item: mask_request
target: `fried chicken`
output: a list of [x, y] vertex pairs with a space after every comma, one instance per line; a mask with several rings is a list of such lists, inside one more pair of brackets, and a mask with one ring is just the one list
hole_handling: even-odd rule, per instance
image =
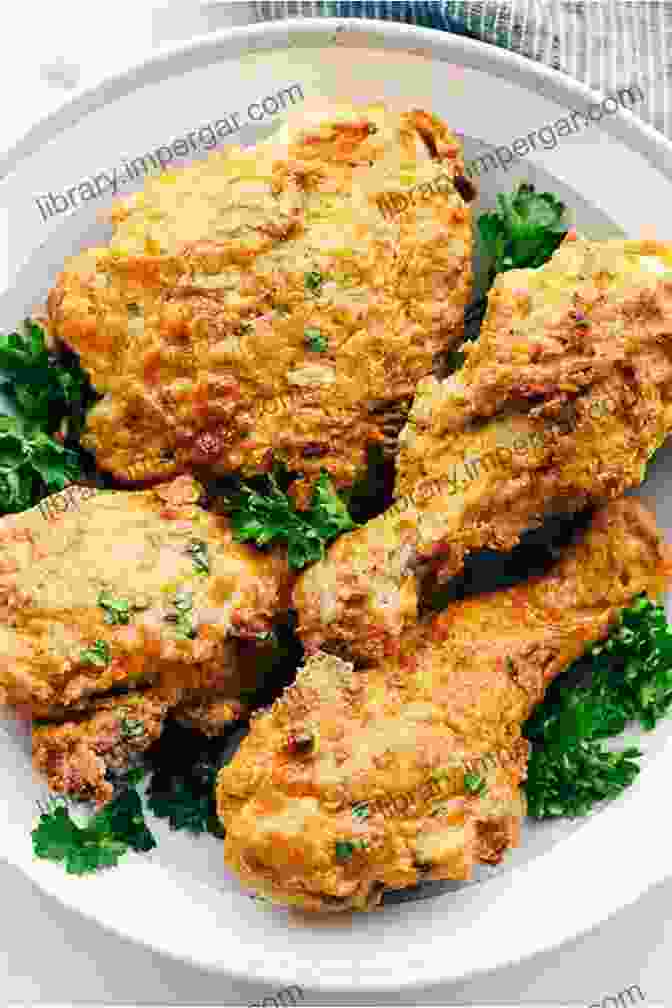
[[233, 683], [228, 694], [209, 694], [202, 691], [187, 690], [178, 686], [130, 691], [121, 695], [92, 701], [84, 714], [59, 724], [45, 723], [33, 724], [32, 739], [33, 765], [38, 772], [44, 775], [51, 791], [74, 796], [81, 800], [93, 799], [101, 806], [114, 796], [113, 774], [127, 770], [134, 757], [146, 751], [161, 735], [167, 718], [171, 717], [198, 733], [211, 737], [223, 735], [238, 721], [247, 715], [249, 709], [237, 699], [238, 690]]
[[282, 551], [265, 553], [234, 542], [227, 520], [198, 506], [200, 486], [185, 475], [147, 492], [97, 491], [55, 495], [30, 511], [0, 519], [0, 704], [30, 708], [33, 718], [57, 719], [86, 709], [91, 700], [109, 691], [150, 685], [160, 689], [227, 690], [240, 680], [240, 649], [269, 636], [275, 615], [287, 610], [291, 577]]
[[460, 143], [440, 119], [418, 109], [401, 114], [373, 104], [299, 131], [285, 144], [262, 143], [252, 150], [229, 148], [178, 172], [163, 172], [117, 209], [111, 246], [91, 249], [69, 260], [47, 302], [49, 335], [76, 351], [101, 399], [89, 413], [82, 443], [95, 453], [99, 467], [130, 483], [156, 480], [204, 466], [219, 473], [239, 470], [249, 475], [268, 471], [275, 456], [304, 478], [298, 497], [306, 500], [312, 482], [324, 468], [339, 488], [351, 485], [366, 466], [368, 448], [394, 443], [418, 381], [431, 373], [434, 359], [462, 337], [464, 307], [471, 294], [471, 201], [476, 191], [465, 177]]
[[407, 424], [400, 436], [395, 505], [365, 526], [338, 539], [323, 560], [304, 573], [293, 595], [300, 618], [299, 632], [309, 653], [319, 648], [369, 661], [396, 652], [405, 627], [413, 624], [417, 614], [418, 578], [430, 570], [444, 580], [460, 572], [466, 555], [480, 549], [510, 550], [525, 530], [540, 525], [546, 515], [573, 511], [616, 497], [643, 481], [647, 461], [672, 429], [672, 244], [653, 241], [565, 241], [549, 262], [538, 270], [515, 270], [499, 275], [492, 290], [480, 339], [465, 346], [466, 364], [443, 382], [432, 376], [420, 382]]
[[549, 573], [508, 590], [467, 598], [405, 634], [399, 655], [361, 670], [323, 651], [313, 656], [273, 707], [254, 716], [250, 732], [230, 765], [220, 771], [217, 788], [218, 812], [226, 829], [225, 860], [245, 884], [273, 900], [311, 910], [369, 909], [379, 901], [383, 888], [404, 888], [426, 879], [468, 879], [476, 862], [498, 863], [507, 848], [517, 845], [524, 808], [520, 785], [525, 776], [529, 745], [520, 729], [551, 681], [592, 643], [607, 636], [622, 610], [642, 591], [654, 597], [663, 591], [672, 569], [669, 548], [663, 545], [651, 514], [635, 499], [612, 501], [595, 515], [587, 533], [573, 544]]

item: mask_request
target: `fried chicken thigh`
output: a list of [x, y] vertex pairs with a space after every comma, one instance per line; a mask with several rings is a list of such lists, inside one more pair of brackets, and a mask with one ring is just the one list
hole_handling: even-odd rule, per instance
[[519, 786], [525, 777], [529, 746], [520, 729], [552, 679], [611, 629], [621, 611], [642, 591], [654, 597], [664, 590], [670, 571], [670, 556], [649, 513], [637, 500], [625, 499], [610, 503], [596, 514], [586, 534], [571, 546], [550, 573], [508, 590], [467, 598], [405, 635], [399, 655], [362, 669], [321, 651], [309, 659], [293, 684], [269, 710], [254, 715], [250, 732], [230, 765], [220, 771], [217, 788], [218, 812], [226, 829], [225, 858], [244, 884], [274, 900], [310, 910], [368, 909], [379, 901], [383, 888], [404, 888], [424, 879], [468, 879], [476, 862], [498, 863], [506, 849], [517, 844], [525, 803]]
[[283, 552], [265, 553], [234, 542], [227, 520], [197, 506], [201, 488], [187, 475], [147, 492], [90, 491], [84, 496], [49, 496], [37, 509], [0, 519], [0, 705], [29, 708], [34, 718], [56, 719], [86, 709], [90, 701], [110, 691], [148, 686], [164, 689], [222, 691], [236, 685], [240, 678], [240, 653], [252, 641], [268, 637], [275, 615], [287, 609], [291, 578]]
[[471, 183], [465, 179], [460, 143], [440, 119], [418, 109], [401, 114], [373, 104], [297, 132], [287, 144], [262, 143], [252, 150], [229, 148], [178, 172], [163, 172], [117, 209], [111, 246], [92, 249], [68, 261], [49, 299], [47, 323], [51, 336], [75, 350], [102, 398], [90, 411], [83, 441], [94, 452], [100, 467], [131, 483], [169, 477], [203, 465], [220, 473], [238, 470], [251, 474], [268, 471], [274, 456], [305, 477], [304, 495], [323, 468], [340, 488], [351, 485], [366, 466], [368, 447], [388, 442], [388, 433], [412, 398], [417, 382], [431, 373], [434, 358], [462, 338], [464, 309], [471, 292]]
[[571, 512], [616, 497], [643, 481], [647, 461], [672, 429], [672, 244], [652, 241], [565, 241], [549, 262], [538, 270], [515, 270], [500, 275], [492, 289], [480, 339], [465, 346], [466, 364], [443, 382], [432, 376], [420, 382], [407, 425], [400, 434], [395, 505], [363, 527], [338, 539], [323, 560], [304, 573], [295, 590], [295, 604], [300, 616], [299, 632], [309, 652], [321, 648], [365, 660], [376, 660], [398, 649], [403, 630], [417, 619], [418, 574], [431, 570], [444, 580], [460, 572], [466, 555], [480, 549], [510, 550], [522, 534], [553, 513]]

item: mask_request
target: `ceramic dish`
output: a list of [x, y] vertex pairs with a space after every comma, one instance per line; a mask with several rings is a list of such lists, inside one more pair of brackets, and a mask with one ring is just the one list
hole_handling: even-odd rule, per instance
[[[0, 325], [5, 331], [44, 299], [64, 258], [81, 246], [104, 240], [109, 230], [96, 216], [113, 202], [112, 186], [95, 198], [80, 199], [78, 184], [116, 169], [192, 133], [200, 144], [173, 163], [207, 153], [198, 129], [237, 114], [240, 128], [228, 139], [248, 144], [269, 136], [287, 119], [326, 99], [362, 102], [382, 99], [432, 109], [463, 135], [469, 160], [493, 150], [497, 165], [480, 174], [480, 208], [493, 206], [497, 191], [510, 191], [518, 179], [527, 179], [565, 199], [581, 231], [594, 237], [651, 235], [672, 238], [672, 146], [622, 108], [559, 140], [508, 161], [501, 148], [603, 98], [556, 72], [488, 45], [400, 24], [310, 19], [233, 29], [154, 56], [151, 60], [83, 94], [39, 124], [0, 161], [0, 199], [8, 252], [0, 262]], [[672, 721], [645, 738], [644, 771], [622, 799], [583, 821], [527, 826], [523, 844], [492, 877], [425, 899], [386, 906], [376, 913], [315, 920], [252, 902], [225, 870], [218, 841], [172, 833], [153, 821], [160, 847], [149, 857], [129, 856], [119, 868], [86, 878], [69, 878], [59, 865], [33, 860], [29, 833], [44, 789], [31, 772], [26, 743], [8, 725], [0, 727], [0, 822], [0, 853], [46, 891], [109, 928], [177, 958], [236, 977], [318, 989], [391, 990], [457, 979], [537, 953], [593, 926], [670, 873], [669, 853], [660, 839], [667, 824], [666, 794], [672, 769]], [[654, 499], [660, 525], [671, 539], [672, 450], [661, 449], [643, 493]], [[138, 177], [118, 184], [118, 195], [128, 194], [143, 184], [139, 163]], [[75, 187], [74, 205], [62, 210], [58, 196]]]

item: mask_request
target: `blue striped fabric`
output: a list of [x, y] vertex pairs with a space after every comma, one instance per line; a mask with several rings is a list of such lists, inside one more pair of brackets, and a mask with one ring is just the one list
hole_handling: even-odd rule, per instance
[[270, 2], [257, 4], [259, 20], [275, 19], [279, 16], [285, 17], [302, 16], [323, 16], [354, 17], [391, 20], [415, 24], [464, 35], [474, 34], [460, 17], [448, 12], [449, 3], [441, 0], [398, 0], [391, 2], [368, 0], [318, 0], [314, 2], [303, 0], [289, 1], [284, 3]]
[[672, 138], [672, 0], [377, 0], [270, 0], [253, 4], [257, 21], [301, 17], [352, 17], [405, 22], [468, 36], [501, 46], [560, 70], [587, 85], [608, 93], [640, 80], [647, 84], [645, 101], [638, 105], [636, 114]]

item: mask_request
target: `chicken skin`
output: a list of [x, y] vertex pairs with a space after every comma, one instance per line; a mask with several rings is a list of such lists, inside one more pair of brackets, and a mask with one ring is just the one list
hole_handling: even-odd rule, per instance
[[135, 757], [146, 751], [161, 735], [167, 718], [171, 717], [200, 734], [213, 737], [225, 734], [238, 721], [247, 715], [249, 709], [235, 698], [238, 691], [232, 682], [229, 694], [209, 694], [176, 686], [129, 691], [120, 695], [92, 701], [84, 713], [62, 723], [34, 723], [32, 733], [33, 767], [44, 776], [51, 791], [74, 796], [80, 800], [93, 799], [100, 806], [114, 797], [114, 784], [110, 774], [126, 771]]
[[518, 845], [524, 802], [520, 786], [525, 777], [529, 746], [520, 729], [554, 677], [610, 631], [622, 610], [644, 591], [654, 598], [665, 589], [671, 570], [669, 549], [662, 542], [651, 514], [634, 498], [606, 504], [595, 516], [587, 532], [569, 548], [550, 573], [505, 591], [467, 598], [405, 634], [399, 654], [376, 665], [358, 669], [334, 655], [318, 652], [307, 661], [296, 681], [270, 709], [253, 716], [251, 730], [230, 765], [220, 770], [217, 788], [218, 812], [226, 829], [225, 860], [244, 883], [272, 900], [310, 910], [368, 909], [379, 902], [383, 888], [405, 888], [425, 879], [468, 879], [476, 862], [498, 863], [507, 848]]
[[227, 690], [240, 680], [240, 649], [269, 636], [275, 615], [288, 607], [291, 577], [282, 551], [265, 553], [234, 542], [227, 520], [197, 506], [201, 489], [192, 478], [185, 476], [151, 490], [134, 493], [92, 490], [84, 496], [54, 495], [30, 511], [0, 519], [0, 705], [30, 709], [33, 718], [54, 719], [85, 710], [90, 701], [112, 690], [141, 688]]
[[400, 434], [395, 503], [388, 511], [336, 541], [323, 560], [303, 574], [293, 595], [300, 618], [299, 632], [309, 653], [321, 648], [363, 660], [377, 660], [398, 650], [404, 628], [413, 624], [417, 614], [418, 577], [430, 570], [444, 580], [460, 572], [467, 554], [483, 548], [510, 551], [524, 531], [539, 525], [547, 515], [573, 511], [617, 497], [643, 481], [647, 461], [672, 429], [672, 244], [653, 241], [565, 241], [548, 263], [537, 270], [514, 270], [500, 275], [492, 289], [480, 339], [464, 348], [468, 359], [460, 370], [443, 381], [431, 376], [420, 382], [407, 425]]
[[390, 423], [399, 430], [418, 381], [431, 373], [434, 358], [462, 338], [464, 308], [471, 294], [471, 201], [476, 191], [465, 177], [460, 143], [440, 119], [418, 109], [399, 113], [371, 104], [290, 135], [288, 144], [262, 143], [252, 150], [229, 148], [183, 170], [147, 179], [144, 190], [123, 203], [114, 214], [115, 234], [109, 247], [91, 249], [69, 260], [49, 298], [47, 326], [51, 336], [76, 351], [101, 399], [90, 411], [82, 442], [95, 454], [99, 466], [128, 484], [163, 479], [204, 466], [219, 473], [241, 471], [248, 475], [268, 472], [274, 457], [305, 478], [297, 492], [305, 498], [323, 468], [337, 487], [349, 487], [365, 468], [369, 447], [389, 443]]

